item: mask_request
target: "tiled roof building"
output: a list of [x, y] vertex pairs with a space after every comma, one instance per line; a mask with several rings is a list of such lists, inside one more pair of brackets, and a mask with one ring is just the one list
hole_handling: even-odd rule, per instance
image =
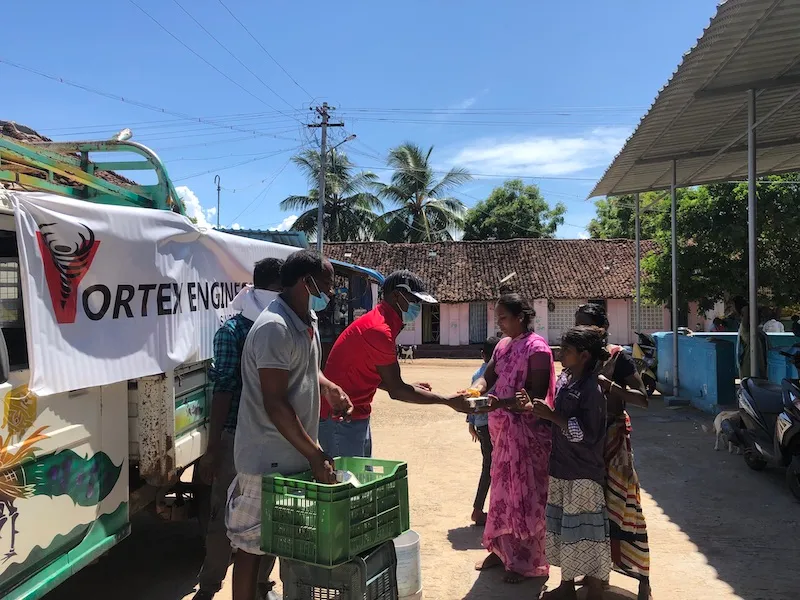
[[[576, 307], [591, 299], [605, 301], [611, 323], [611, 340], [620, 343], [628, 343], [632, 338], [635, 277], [635, 243], [631, 240], [518, 239], [474, 242], [447, 242], [412, 244], [389, 244], [380, 242], [327, 243], [324, 254], [332, 258], [375, 269], [386, 275], [397, 269], [410, 269], [423, 278], [442, 305], [425, 311], [419, 323], [403, 332], [400, 341], [404, 344], [439, 343], [447, 345], [462, 345], [477, 342], [494, 332], [493, 304], [500, 294], [500, 280], [511, 273], [517, 273], [508, 284], [533, 303], [537, 312], [536, 327], [539, 332], [546, 331], [551, 343], [557, 343], [564, 329], [570, 327]], [[659, 330], [664, 328], [664, 312], [661, 306], [643, 307], [643, 330]], [[657, 247], [654, 242], [644, 241], [641, 248], [643, 256]]]

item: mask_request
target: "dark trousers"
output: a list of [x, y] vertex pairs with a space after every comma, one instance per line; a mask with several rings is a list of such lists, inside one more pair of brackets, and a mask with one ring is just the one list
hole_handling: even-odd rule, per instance
[[491, 478], [492, 454], [493, 447], [490, 436], [488, 425], [482, 426], [476, 428], [482, 453], [482, 468], [476, 496], [474, 504], [474, 509], [483, 511], [487, 495], [490, 488]]

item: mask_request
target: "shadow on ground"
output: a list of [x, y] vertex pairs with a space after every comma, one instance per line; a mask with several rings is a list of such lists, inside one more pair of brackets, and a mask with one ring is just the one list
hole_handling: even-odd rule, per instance
[[133, 534], [114, 548], [96, 563], [83, 569], [46, 596], [46, 600], [110, 600], [179, 600], [193, 591], [197, 575], [204, 556], [203, 542], [196, 521], [165, 523], [148, 513], [142, 513], [135, 517], [132, 524]]
[[469, 526], [462, 527], [448, 530], [448, 539], [454, 549], [459, 551], [481, 549], [483, 548], [482, 543], [483, 527]]
[[[747, 600], [771, 600], [796, 599], [798, 586], [795, 569], [785, 567], [788, 556], [793, 565], [800, 553], [800, 507], [784, 482], [784, 473], [779, 468], [755, 473], [744, 464], [743, 456], [713, 451], [714, 437], [708, 433], [711, 419], [691, 409], [669, 410], [658, 400], [649, 411], [633, 409], [631, 413], [635, 459], [643, 490], [651, 496], [665, 516], [685, 534], [716, 572], [717, 578], [730, 586], [736, 595]], [[700, 595], [706, 582], [675, 556], [663, 555], [663, 560], [653, 560], [651, 577], [654, 581], [654, 596], [659, 597], [657, 581], [669, 573], [673, 579], [683, 580]], [[651, 549], [655, 559], [659, 556], [658, 539], [651, 534]], [[667, 545], [674, 534], [662, 534], [663, 545]], [[657, 515], [648, 515], [646, 506], [645, 515], [649, 523]]]

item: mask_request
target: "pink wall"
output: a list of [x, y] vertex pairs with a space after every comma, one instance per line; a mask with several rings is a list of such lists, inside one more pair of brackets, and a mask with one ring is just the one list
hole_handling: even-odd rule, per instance
[[627, 299], [607, 299], [607, 315], [609, 322], [609, 342], [622, 345], [631, 343], [632, 339], [632, 324], [630, 321], [630, 309], [631, 301]]
[[547, 299], [534, 299], [534, 308], [536, 315], [534, 322], [534, 330], [540, 335], [547, 338], [548, 326], [548, 315], [549, 315]]
[[497, 335], [499, 331], [497, 325], [495, 314], [495, 310], [496, 302], [487, 302], [487, 337], [493, 336]]
[[441, 343], [444, 345], [456, 346], [469, 344], [469, 303], [461, 303], [457, 304], [440, 304], [441, 326]]

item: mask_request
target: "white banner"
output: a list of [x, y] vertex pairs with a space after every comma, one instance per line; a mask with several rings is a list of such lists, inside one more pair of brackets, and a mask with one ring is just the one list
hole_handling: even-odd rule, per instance
[[286, 258], [295, 248], [198, 228], [183, 216], [161, 210], [128, 208], [67, 199], [47, 193], [17, 193], [13, 195], [19, 249], [32, 391], [44, 395], [112, 383], [164, 372], [186, 362], [212, 358], [213, 336], [223, 320], [232, 314], [229, 305], [243, 285], [252, 281], [253, 263], [265, 257]]

